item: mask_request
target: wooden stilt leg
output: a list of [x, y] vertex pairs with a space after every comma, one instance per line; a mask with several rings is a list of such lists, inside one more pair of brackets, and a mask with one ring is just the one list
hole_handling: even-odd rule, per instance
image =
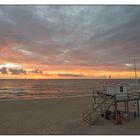
[[126, 109], [126, 101], [124, 101], [124, 108], [125, 114], [127, 112]]
[[127, 106], [127, 110], [128, 122], [129, 120], [129, 105], [128, 101], [126, 102]]
[[102, 116], [102, 105], [100, 109], [100, 113]]
[[117, 123], [117, 102], [115, 98], [115, 123]]
[[84, 117], [84, 112], [83, 112], [82, 116], [83, 122], [85, 120]]
[[139, 103], [137, 99], [137, 107], [138, 117], [139, 115]]
[[90, 125], [92, 120], [91, 119], [91, 112], [90, 115]]

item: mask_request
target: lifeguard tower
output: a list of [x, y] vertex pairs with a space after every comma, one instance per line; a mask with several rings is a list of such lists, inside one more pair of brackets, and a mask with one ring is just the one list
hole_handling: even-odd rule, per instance
[[107, 82], [103, 84], [103, 94], [105, 94], [109, 96], [117, 96], [115, 97], [119, 100], [120, 99], [126, 99], [128, 96], [128, 88], [129, 84], [124, 82]]
[[114, 111], [113, 111], [115, 115], [115, 121], [116, 121], [118, 109], [118, 104], [120, 103], [124, 103], [124, 111], [123, 111], [129, 121], [129, 113], [130, 115], [129, 108], [129, 102], [133, 101], [137, 102], [137, 113], [139, 117], [139, 102], [138, 102], [140, 98], [137, 93], [132, 93], [134, 92], [129, 93], [128, 89], [129, 85], [128, 83], [122, 81], [116, 82], [109, 80], [109, 81], [102, 83], [102, 89], [93, 91], [92, 94], [93, 101], [92, 106], [92, 108], [87, 112], [83, 112], [83, 118], [82, 116], [83, 121], [84, 121], [91, 125], [92, 124], [100, 117], [101, 117], [102, 113], [104, 113], [112, 107], [114, 106]]

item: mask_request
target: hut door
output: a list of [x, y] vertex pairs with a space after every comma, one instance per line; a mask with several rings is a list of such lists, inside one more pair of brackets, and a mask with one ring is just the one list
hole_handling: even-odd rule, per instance
[[120, 86], [120, 92], [123, 92], [123, 86]]

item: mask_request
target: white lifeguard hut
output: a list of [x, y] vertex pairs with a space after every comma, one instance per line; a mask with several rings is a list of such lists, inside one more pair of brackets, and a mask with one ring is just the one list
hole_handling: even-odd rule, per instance
[[[139, 103], [140, 97], [134, 93], [134, 95], [132, 91], [130, 95], [129, 89], [129, 84], [125, 82], [121, 81], [113, 80], [109, 79], [107, 82], [99, 84], [102, 85], [102, 88], [98, 90], [94, 90], [92, 93], [93, 101], [91, 110], [87, 112], [83, 112], [83, 121], [84, 121], [91, 125], [92, 124], [102, 115], [104, 115], [108, 110], [112, 110], [114, 115], [115, 123], [119, 124], [120, 123], [118, 120], [118, 116], [124, 117], [125, 119], [130, 120], [130, 115], [129, 106], [132, 105], [128, 103], [131, 102], [135, 102], [136, 105], [137, 103], [137, 112], [135, 112], [138, 115], [136, 116], [140, 116], [140, 111]], [[118, 105], [121, 103], [125, 104], [124, 105], [124, 107], [121, 104], [121, 106], [120, 110]], [[122, 106], [124, 109], [122, 111]], [[111, 108], [112, 107], [114, 108]]]
[[128, 97], [128, 88], [129, 84], [125, 82], [121, 81], [119, 82], [115, 82], [109, 81], [103, 84], [103, 93], [107, 95], [114, 96], [116, 96], [116, 99], [123, 99]]

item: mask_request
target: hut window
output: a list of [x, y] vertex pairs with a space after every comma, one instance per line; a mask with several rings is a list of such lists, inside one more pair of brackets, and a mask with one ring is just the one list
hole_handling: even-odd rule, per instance
[[120, 92], [123, 92], [123, 86], [120, 86]]

